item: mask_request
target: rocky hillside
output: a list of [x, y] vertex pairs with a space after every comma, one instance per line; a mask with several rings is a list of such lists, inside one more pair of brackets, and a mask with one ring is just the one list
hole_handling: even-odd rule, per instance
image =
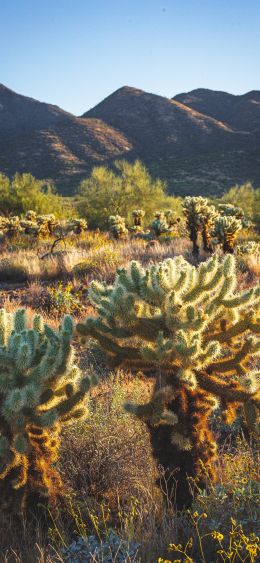
[[10, 174], [16, 172], [29, 171], [37, 177], [52, 180], [64, 194], [72, 192], [80, 180], [88, 174], [95, 164], [107, 164], [112, 166], [113, 160], [121, 158], [132, 160], [139, 158], [148, 166], [152, 174], [167, 180], [170, 190], [175, 193], [219, 193], [233, 184], [251, 179], [257, 187], [260, 183], [260, 92], [255, 91], [241, 96], [201, 89], [176, 96], [173, 100], [126, 86], [119, 89], [81, 117], [74, 116], [53, 105], [47, 104], [17, 94], [0, 85], [0, 171]]
[[10, 175], [16, 172], [30, 172], [38, 178], [54, 182], [62, 192], [69, 193], [75, 189], [82, 178], [89, 174], [94, 164], [110, 162], [127, 154], [132, 151], [132, 145], [123, 134], [97, 119], [82, 119], [66, 112], [56, 106], [39, 102], [30, 98], [17, 94], [0, 84], [0, 171]]
[[242, 95], [235, 95], [224, 92], [205, 89], [197, 89], [190, 92], [177, 95], [172, 99], [181, 103], [187, 107], [222, 121], [237, 131], [246, 132], [260, 132], [260, 91], [252, 91]]

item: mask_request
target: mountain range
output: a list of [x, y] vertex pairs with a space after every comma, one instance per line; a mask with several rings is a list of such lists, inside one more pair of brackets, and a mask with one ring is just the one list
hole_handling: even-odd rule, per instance
[[107, 165], [112, 167], [115, 159], [142, 160], [153, 176], [166, 180], [171, 193], [183, 195], [190, 194], [219, 194], [232, 185], [250, 180], [257, 188], [260, 184], [260, 91], [252, 91], [242, 95], [233, 95], [225, 92], [202, 89], [180, 94], [171, 99], [126, 86], [117, 90], [96, 106], [79, 117], [73, 115], [54, 105], [41, 102], [14, 92], [4, 85], [0, 85], [0, 171], [10, 176], [16, 172], [30, 172], [36, 177], [54, 183], [60, 192], [67, 194], [73, 193], [81, 180], [87, 176], [95, 165]]

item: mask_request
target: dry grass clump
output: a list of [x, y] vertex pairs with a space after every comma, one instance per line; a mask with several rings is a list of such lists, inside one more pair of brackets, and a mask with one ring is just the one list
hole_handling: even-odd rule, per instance
[[67, 430], [63, 441], [65, 445], [61, 453], [61, 469], [66, 483], [70, 490], [74, 491], [77, 501], [81, 504], [91, 497], [93, 503], [106, 503], [114, 512], [118, 510], [119, 505], [126, 506], [132, 498], [138, 498], [140, 502], [148, 502], [149, 497], [154, 495], [154, 480], [156, 471], [151, 452], [149, 436], [144, 426], [124, 411], [123, 404], [130, 396], [137, 400], [149, 398], [151, 384], [141, 376], [134, 377], [120, 372], [116, 374], [110, 374], [91, 394], [89, 402], [90, 417], [83, 423]]
[[[114, 529], [120, 537], [140, 543], [138, 558], [126, 560], [130, 562], [148, 563], [162, 560], [201, 563], [228, 561], [235, 563], [242, 561], [256, 562], [258, 558], [245, 559], [245, 553], [253, 552], [256, 541], [251, 535], [256, 528], [259, 502], [259, 491], [257, 485], [258, 460], [255, 450], [240, 437], [234, 446], [229, 442], [222, 445], [217, 463], [218, 485], [210, 487], [207, 493], [199, 494], [191, 511], [176, 514], [175, 507], [165, 498], [163, 503], [162, 483], [165, 478], [163, 472], [156, 469], [151, 453], [149, 437], [144, 424], [123, 412], [122, 403], [129, 398], [145, 402], [150, 393], [150, 383], [140, 374], [134, 377], [120, 371], [101, 381], [99, 386], [92, 391], [89, 403], [90, 416], [85, 423], [73, 425], [65, 431], [59, 466], [65, 480], [67, 494], [66, 509], [52, 514], [46, 511], [41, 520], [18, 522], [13, 518], [0, 516], [0, 560], [20, 563], [43, 562], [53, 563], [65, 561], [60, 550], [79, 537], [94, 533], [102, 539], [110, 528]], [[221, 545], [227, 552], [230, 540], [235, 538], [242, 546], [240, 550], [241, 558], [222, 559], [218, 553], [221, 548], [219, 541], [221, 537]], [[91, 563], [104, 563], [103, 559], [93, 559]], [[184, 554], [174, 548], [181, 546]], [[158, 480], [158, 486], [154, 485], [155, 476]], [[238, 527], [242, 524], [243, 534]], [[232, 525], [231, 518], [237, 523]]]

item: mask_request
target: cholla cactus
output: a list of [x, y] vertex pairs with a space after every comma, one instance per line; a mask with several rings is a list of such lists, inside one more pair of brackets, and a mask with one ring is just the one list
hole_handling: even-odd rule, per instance
[[207, 204], [207, 205], [202, 206], [200, 214], [200, 220], [201, 230], [203, 245], [203, 249], [207, 252], [212, 252], [213, 250], [211, 235], [215, 225], [215, 222], [219, 216], [219, 214], [215, 207], [212, 204], [211, 206]]
[[246, 217], [243, 210], [239, 207], [237, 207], [231, 204], [219, 204], [218, 207], [219, 212], [222, 216], [233, 217], [240, 220], [243, 228], [247, 229], [251, 229], [254, 225], [252, 221]]
[[255, 256], [255, 257], [260, 255], [260, 243], [255, 241], [247, 241], [239, 245], [237, 245], [237, 254], [243, 256], [251, 256], [249, 255]]
[[143, 226], [143, 219], [145, 215], [145, 211], [141, 209], [137, 209], [139, 210], [134, 210], [133, 209], [132, 214], [134, 221], [134, 227], [142, 228]]
[[224, 216], [230, 216], [234, 217], [238, 219], [243, 219], [244, 217], [244, 213], [242, 209], [231, 204], [219, 204], [218, 207], [219, 213]]
[[187, 196], [184, 200], [183, 206], [185, 217], [186, 215], [187, 228], [189, 232], [190, 238], [193, 245], [193, 253], [196, 257], [199, 253], [198, 237], [201, 227], [201, 218], [203, 214], [208, 206], [208, 202], [207, 199], [200, 196], [196, 197], [191, 196]]
[[35, 211], [31, 210], [28, 210], [25, 216], [26, 220], [32, 222], [32, 223], [36, 223], [37, 219], [37, 215]]
[[60, 494], [62, 489], [60, 476], [53, 466], [57, 458], [60, 431], [64, 425], [84, 415], [86, 394], [91, 384], [89, 377], [82, 377], [80, 370], [74, 363], [74, 354], [71, 345], [73, 326], [71, 317], [65, 317], [59, 329], [55, 330], [44, 324], [41, 316], [35, 315], [29, 328], [25, 310], [21, 309], [12, 314], [2, 309], [0, 313], [0, 505], [2, 510], [8, 506], [15, 510], [24, 510], [27, 503], [46, 498], [53, 502]]
[[152, 224], [151, 227], [153, 231], [155, 236], [159, 237], [160, 235], [168, 232], [168, 228], [169, 228], [164, 212], [158, 211], [156, 211], [154, 215], [155, 215], [155, 219]]
[[88, 225], [86, 220], [81, 218], [79, 219], [73, 219], [69, 224], [69, 230], [72, 230], [75, 234], [80, 235], [87, 231]]
[[226, 253], [234, 253], [234, 248], [237, 236], [239, 232], [242, 228], [242, 224], [240, 220], [232, 216], [220, 216], [216, 219], [213, 231], [213, 235], [217, 238], [219, 243], [221, 243], [223, 247], [223, 251]]
[[115, 239], [122, 239], [127, 237], [128, 231], [128, 230], [125, 225], [125, 219], [122, 217], [118, 215], [114, 216], [110, 216], [109, 219], [109, 229], [112, 235]]
[[59, 225], [59, 221], [56, 219], [54, 214], [50, 214], [46, 215], [41, 215], [37, 216], [37, 220], [38, 230], [39, 236], [46, 237], [50, 236], [54, 234], [55, 230]]
[[151, 371], [156, 378], [153, 395], [149, 403], [144, 405], [127, 404], [126, 408], [148, 424], [155, 456], [162, 466], [169, 469], [169, 475], [179, 466], [177, 497], [179, 507], [187, 505], [190, 498], [186, 475], [197, 477], [202, 486], [204, 482], [202, 467], [206, 468], [210, 476], [214, 478], [213, 462], [216, 452], [216, 443], [209, 426], [209, 417], [213, 410], [222, 404], [226, 420], [230, 421], [239, 405], [243, 405], [245, 418], [250, 428], [255, 431], [259, 401], [256, 395], [259, 375], [249, 368], [249, 359], [260, 350], [258, 335], [260, 331], [260, 318], [259, 314], [260, 288], [238, 292], [234, 257], [229, 255], [221, 260], [216, 255], [196, 268], [180, 257], [166, 260], [145, 270], [136, 262], [131, 262], [128, 268], [119, 270], [113, 286], [92, 281], [89, 294], [91, 302], [97, 309], [97, 317], [87, 319], [85, 324], [78, 324], [77, 331], [85, 338], [89, 335], [97, 340], [112, 365]]
[[12, 238], [19, 234], [22, 230], [22, 228], [20, 222], [20, 218], [17, 216], [10, 216], [6, 224], [5, 229], [6, 235], [11, 238]]

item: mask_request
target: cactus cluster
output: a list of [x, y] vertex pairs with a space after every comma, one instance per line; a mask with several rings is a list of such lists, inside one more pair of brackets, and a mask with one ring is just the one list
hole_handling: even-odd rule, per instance
[[71, 230], [77, 235], [81, 235], [85, 232], [87, 231], [88, 225], [86, 220], [81, 218], [79, 219], [74, 219], [69, 223], [68, 228], [69, 232]]
[[165, 215], [164, 212], [160, 211], [156, 211], [154, 215], [155, 217], [154, 221], [152, 223], [151, 227], [152, 231], [156, 237], [158, 237], [162, 234], [167, 233], [169, 226]]
[[139, 210], [134, 210], [133, 209], [132, 214], [134, 221], [134, 226], [137, 227], [143, 227], [143, 219], [145, 215], [145, 211], [141, 209], [137, 209]]
[[256, 241], [250, 240], [252, 241], [246, 241], [243, 243], [239, 245], [237, 245], [237, 254], [242, 256], [246, 256], [251, 255], [257, 257], [255, 256], [260, 256], [260, 243]]
[[183, 208], [186, 219], [187, 227], [189, 234], [193, 247], [193, 254], [197, 256], [199, 252], [198, 236], [202, 226], [202, 218], [204, 214], [204, 225], [205, 239], [208, 245], [208, 238], [207, 234], [209, 230], [208, 226], [210, 219], [210, 211], [208, 208], [208, 203], [207, 199], [200, 196], [196, 197], [190, 196], [186, 196], [183, 203]]
[[0, 217], [0, 232], [2, 237], [7, 236], [9, 239], [21, 234], [30, 235], [36, 238], [47, 238], [60, 233], [61, 229], [68, 233], [73, 232], [77, 235], [80, 235], [87, 230], [87, 222], [83, 219], [74, 219], [67, 222], [61, 222], [56, 218], [54, 214], [38, 215], [32, 210], [28, 210], [25, 217], [11, 216], [7, 218], [3, 217]]
[[126, 238], [128, 234], [128, 230], [126, 227], [125, 223], [125, 219], [119, 215], [115, 215], [117, 216], [110, 216], [109, 219], [109, 229], [112, 236], [117, 240]]
[[66, 316], [57, 331], [44, 324], [41, 315], [35, 315], [30, 324], [24, 309], [20, 309], [13, 313], [7, 313], [4, 308], [0, 312], [0, 506], [2, 510], [9, 507], [15, 510], [22, 511], [39, 500], [47, 499], [54, 502], [60, 495], [62, 488], [60, 476], [54, 466], [57, 456], [60, 432], [64, 425], [84, 415], [86, 395], [92, 382], [89, 377], [83, 377], [79, 369], [74, 362], [74, 354], [71, 342], [73, 327], [72, 318]]
[[234, 251], [236, 240], [239, 232], [242, 228], [242, 224], [241, 220], [233, 216], [229, 215], [221, 215], [216, 218], [212, 235], [216, 237], [218, 242], [222, 245], [224, 253], [228, 253], [232, 254]]
[[132, 262], [127, 269], [119, 270], [113, 286], [92, 281], [89, 294], [92, 303], [96, 308], [98, 316], [88, 318], [84, 324], [79, 324], [77, 329], [84, 339], [88, 336], [96, 339], [112, 365], [139, 369], [152, 373], [155, 378], [154, 392], [149, 403], [142, 405], [127, 404], [126, 408], [144, 421], [148, 426], [156, 460], [171, 472], [179, 466], [177, 500], [179, 506], [186, 506], [191, 498], [186, 476], [194, 476], [202, 486], [205, 480], [205, 470], [214, 479], [213, 463], [216, 453], [216, 443], [210, 428], [209, 418], [213, 410], [221, 406], [224, 418], [228, 423], [233, 420], [239, 407], [243, 409], [245, 421], [252, 431], [256, 430], [259, 405], [259, 374], [250, 368], [250, 358], [259, 352], [260, 317], [259, 312], [260, 288], [238, 291], [234, 256], [228, 255], [221, 261], [216, 255], [196, 268], [180, 257], [169, 259], [145, 269], [138, 262]]
[[243, 228], [251, 228], [253, 224], [246, 218], [242, 209], [229, 204], [219, 204], [217, 210], [214, 205], [210, 205], [207, 199], [200, 196], [196, 197], [187, 196], [184, 200], [183, 206], [190, 238], [193, 245], [193, 255], [199, 255], [199, 245], [198, 241], [199, 233], [201, 233], [203, 244], [203, 249], [207, 252], [213, 252], [213, 247], [212, 243], [216, 242], [222, 245], [224, 253], [233, 253], [238, 233]]

